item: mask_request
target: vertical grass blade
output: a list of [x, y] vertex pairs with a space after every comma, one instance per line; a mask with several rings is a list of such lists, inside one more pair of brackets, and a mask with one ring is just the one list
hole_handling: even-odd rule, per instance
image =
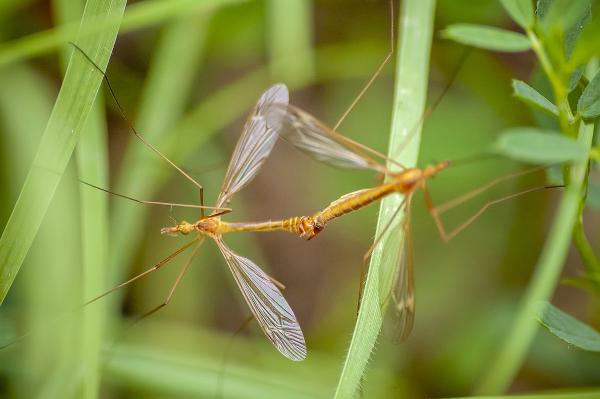
[[[80, 205], [81, 269], [80, 279], [81, 283], [80, 297], [76, 302], [83, 303], [105, 289], [107, 253], [108, 249], [108, 200], [106, 196], [98, 195], [88, 187], [78, 184]], [[77, 396], [86, 399], [94, 399], [99, 396], [100, 386], [101, 347], [103, 327], [102, 312], [105, 306], [101, 302], [89, 307], [81, 314], [78, 345], [76, 349], [78, 356], [77, 361], [81, 374], [75, 385]], [[108, 165], [107, 130], [102, 106], [103, 102], [102, 96], [98, 95], [76, 149], [77, 168], [79, 179], [104, 187], [108, 186]], [[65, 24], [80, 19], [83, 9], [74, 5], [71, 0], [55, 0], [55, 5], [58, 23]], [[68, 46], [63, 57], [63, 65], [66, 67], [72, 47]]]
[[[16, 204], [0, 239], [0, 303], [4, 300], [15, 278], [37, 232], [86, 121], [101, 82], [101, 76], [81, 57], [72, 57], [66, 72], [65, 78], [51, 115], [41, 140], [35, 157]], [[79, 43], [101, 67], [106, 67], [118, 30], [118, 18], [116, 23], [108, 26], [101, 32], [94, 35], [78, 38]], [[91, 0], [87, 3], [82, 22], [83, 26], [93, 20], [122, 16], [125, 5], [125, 0], [110, 2]]]
[[[108, 198], [97, 193], [86, 186], [80, 184], [80, 203], [82, 251], [82, 303], [92, 298], [107, 287], [106, 280], [108, 256]], [[105, 121], [99, 101], [94, 108], [85, 133], [78, 144], [76, 151], [79, 177], [83, 180], [104, 187], [108, 187], [108, 162]], [[80, 397], [88, 399], [97, 398], [99, 394], [103, 321], [104, 302], [100, 301], [86, 309], [82, 316], [81, 357], [83, 375]]]
[[[420, 131], [412, 133], [413, 128], [417, 126], [424, 111], [426, 99], [430, 53], [435, 9], [435, 0], [407, 0], [402, 3], [397, 54], [396, 78], [393, 115], [388, 156], [407, 166], [416, 165], [420, 140]], [[391, 281], [393, 268], [398, 265], [388, 265], [381, 261], [385, 258], [383, 251], [397, 251], [401, 249], [378, 245], [374, 250], [369, 267], [357, 321], [335, 395], [336, 398], [350, 398], [355, 395], [382, 326], [383, 318], [380, 296], [381, 289], [380, 282]], [[382, 200], [376, 235], [382, 230], [403, 199], [395, 195]], [[408, 134], [414, 134], [407, 145], [403, 145]], [[401, 223], [398, 217], [394, 223]], [[388, 231], [394, 230], [392, 226]]]
[[[535, 312], [536, 304], [540, 301], [548, 301], [555, 289], [566, 258], [582, 197], [583, 184], [586, 177], [587, 159], [574, 165], [571, 169], [570, 184], [566, 187], [557, 213], [547, 239], [541, 253], [532, 279], [523, 298], [519, 309], [506, 338], [497, 356], [486, 372], [480, 384], [476, 389], [477, 395], [490, 395], [499, 394], [506, 390], [519, 369], [538, 328]], [[594, 126], [581, 124], [579, 135], [580, 142], [584, 143], [588, 151], [591, 146]]]
[[268, 43], [272, 62], [270, 66], [271, 74], [275, 80], [280, 80], [292, 85], [311, 79], [314, 73], [314, 60], [312, 52], [312, 1], [304, 0], [290, 0], [283, 2], [276, 0], [268, 1], [269, 32]]

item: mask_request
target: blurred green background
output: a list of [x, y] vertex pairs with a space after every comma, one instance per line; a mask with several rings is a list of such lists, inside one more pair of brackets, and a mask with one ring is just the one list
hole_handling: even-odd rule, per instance
[[[0, 353], [0, 397], [96, 397], [90, 370], [101, 369], [101, 397], [176, 397], [277, 398], [331, 397], [355, 322], [362, 257], [372, 242], [378, 206], [374, 205], [333, 222], [321, 236], [309, 242], [281, 233], [232, 235], [224, 238], [233, 250], [252, 259], [286, 286], [285, 294], [305, 333], [310, 356], [303, 362], [294, 364], [277, 353], [253, 322], [233, 339], [233, 335], [250, 314], [214, 244], [205, 244], [168, 307], [136, 324], [135, 319], [163, 301], [185, 259], [185, 254], [160, 271], [78, 312], [78, 305], [157, 262], [183, 244], [184, 239], [161, 236], [158, 229], [172, 223], [171, 218], [192, 220], [198, 212], [179, 209], [153, 208], [128, 202], [81, 185], [76, 178], [83, 159], [73, 156], [16, 282], [0, 310], [0, 335], [6, 343], [28, 331], [32, 332]], [[231, 153], [251, 106], [270, 83], [284, 81], [291, 88], [291, 101], [332, 126], [381, 62], [389, 46], [389, 9], [386, 1], [226, 1], [192, 2], [130, 1], [107, 74], [127, 114], [141, 133], [204, 185], [209, 204], [216, 198]], [[363, 397], [413, 397], [466, 396], [471, 392], [496, 352], [537, 259], [555, 205], [556, 193], [547, 190], [493, 207], [457, 238], [444, 245], [418, 193], [412, 205], [417, 294], [416, 325], [408, 341], [396, 346], [383, 334], [364, 381]], [[0, 224], [6, 225], [61, 85], [61, 55], [69, 55], [73, 48], [44, 31], [56, 32], [72, 2], [4, 1], [0, 5]], [[484, 150], [503, 127], [533, 124], [534, 116], [511, 96], [510, 78], [530, 81], [536, 77], [536, 62], [531, 54], [502, 55], [473, 50], [446, 95], [424, 124], [420, 164], [475, 155]], [[234, 198], [228, 221], [251, 221], [311, 214], [345, 193], [378, 183], [371, 173], [336, 169], [317, 163], [280, 142], [256, 180]], [[106, 151], [107, 180], [90, 182], [138, 198], [191, 203], [198, 201], [194, 187], [131, 135], [104, 87], [98, 117], [88, 130], [103, 131], [92, 147], [99, 166]], [[510, 391], [519, 392], [599, 385], [598, 356], [571, 349], [545, 331], [540, 331]], [[392, 67], [388, 66], [339, 129], [346, 135], [386, 153], [392, 102]], [[515, 162], [493, 159], [449, 169], [430, 184], [435, 201], [442, 203], [504, 174], [528, 168]], [[497, 1], [456, 1], [439, 0], [436, 18], [438, 31], [452, 22], [474, 22], [515, 29]], [[80, 207], [83, 196], [96, 198], [99, 213], [108, 201], [107, 232], [94, 232], [102, 259], [93, 269], [82, 269], [82, 240], [88, 238]], [[431, 58], [430, 99], [436, 99], [459, 64], [464, 48], [436, 37]], [[541, 172], [505, 183], [444, 216], [449, 227], [461, 223], [490, 199], [545, 184]], [[556, 293], [552, 303], [598, 328], [600, 320], [593, 302], [579, 290], [563, 284]], [[565, 277], [580, 274], [581, 260], [574, 252], [565, 268]], [[94, 330], [82, 326], [82, 317], [100, 317], [100, 310], [107, 313]], [[590, 241], [598, 243], [597, 215], [590, 214]], [[82, 284], [95, 271], [91, 287]], [[101, 339], [101, 356], [95, 353]]]

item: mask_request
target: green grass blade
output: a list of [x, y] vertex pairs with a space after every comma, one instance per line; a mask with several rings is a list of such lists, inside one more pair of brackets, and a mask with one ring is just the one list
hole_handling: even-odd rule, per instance
[[[521, 305], [498, 355], [490, 365], [476, 391], [480, 395], [496, 394], [502, 392], [507, 388], [520, 367], [538, 328], [535, 312], [535, 307], [539, 301], [549, 301], [558, 282], [569, 247], [580, 204], [582, 200], [582, 189], [586, 176], [587, 160], [575, 164], [571, 169], [570, 184], [565, 188], [558, 211], [540, 256], [532, 279], [522, 300]], [[579, 140], [589, 149], [591, 145], [594, 126], [581, 124]]]
[[[95, 192], [87, 186], [80, 185], [80, 209], [82, 237], [82, 280], [83, 286], [81, 303], [86, 301], [106, 289], [106, 267], [108, 260], [108, 198]], [[108, 187], [108, 162], [106, 129], [104, 116], [101, 107], [95, 106], [86, 128], [86, 132], [81, 139], [76, 150], [79, 177], [83, 180], [104, 187]], [[81, 397], [90, 399], [97, 398], [99, 393], [101, 358], [100, 353], [102, 344], [104, 303], [102, 301], [88, 307], [83, 314], [83, 322], [81, 342], [81, 354], [82, 368], [84, 373], [82, 382]]]
[[[84, 185], [78, 185], [80, 205], [81, 255], [81, 297], [77, 299], [77, 303], [83, 303], [105, 289], [106, 264], [108, 257], [108, 200], [106, 196], [100, 196]], [[80, 338], [75, 346], [79, 357], [77, 361], [82, 374], [75, 387], [78, 397], [91, 399], [99, 397], [100, 387], [101, 350], [103, 327], [102, 313], [105, 307], [101, 302], [87, 308], [81, 316]], [[108, 186], [108, 166], [107, 129], [102, 106], [103, 100], [100, 94], [95, 102], [76, 149], [78, 175], [80, 179], [104, 187]], [[55, 0], [57, 20], [62, 24], [80, 19], [83, 10], [73, 5], [72, 0]], [[63, 64], [66, 69], [71, 48], [68, 48], [63, 57]], [[71, 375], [70, 380], [76, 380]]]
[[[402, 3], [399, 35], [401, 39], [398, 44], [397, 57], [395, 95], [391, 133], [388, 155], [406, 166], [416, 165], [420, 140], [420, 130], [412, 133], [415, 126], [417, 126], [424, 111], [426, 100], [430, 51], [433, 33], [433, 24], [435, 9], [435, 1], [409, 0]], [[382, 273], [391, 273], [395, 265], [384, 265], [383, 260], [382, 245], [375, 247], [370, 263], [356, 325], [336, 391], [335, 398], [350, 398], [355, 395], [382, 326], [383, 318], [380, 302], [380, 281], [389, 281], [392, 274], [382, 275]], [[382, 201], [380, 214], [377, 227], [377, 235], [383, 229], [402, 200], [399, 196], [390, 196]], [[403, 147], [407, 134], [415, 134], [407, 145]], [[401, 248], [385, 248], [386, 251], [399, 251]]]
[[[15, 278], [41, 223], [88, 116], [101, 82], [101, 76], [91, 68], [83, 57], [72, 57], [66, 72], [65, 78], [51, 115], [41, 140], [35, 157], [16, 204], [0, 239], [0, 302], [3, 301]], [[106, 67], [118, 30], [118, 22], [97, 35], [79, 38], [79, 43], [101, 67]], [[91, 19], [121, 16], [126, 3], [121, 0], [110, 4], [99, 0], [89, 0], [81, 24], [85, 24]]]
[[269, 50], [272, 61], [271, 68], [271, 73], [274, 79], [283, 81], [289, 84], [310, 80], [314, 72], [314, 62], [311, 45], [312, 41], [312, 1], [296, 0], [283, 2], [276, 0], [269, 0], [268, 7], [270, 32], [269, 37]]
[[[128, 8], [122, 20], [121, 31], [126, 32], [162, 23], [179, 16], [201, 11], [209, 11], [221, 5], [239, 2], [244, 0], [173, 0], [169, 1], [147, 1], [136, 4]], [[0, 66], [5, 64], [48, 53], [61, 45], [74, 40], [80, 28], [77, 24], [66, 24], [48, 30], [32, 34], [22, 38], [0, 45]], [[99, 33], [111, 24], [118, 24], [121, 20], [121, 16], [115, 16], [111, 19], [107, 19], [100, 24], [97, 20], [85, 25], [84, 32], [88, 34]]]

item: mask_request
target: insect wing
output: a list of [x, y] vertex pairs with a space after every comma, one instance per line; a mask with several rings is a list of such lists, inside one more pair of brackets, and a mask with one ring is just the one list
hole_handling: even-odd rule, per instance
[[240, 190], [254, 178], [270, 153], [277, 139], [281, 124], [281, 118], [270, 118], [268, 121], [264, 114], [265, 106], [269, 104], [280, 104], [284, 106], [288, 104], [289, 96], [287, 87], [282, 84], [276, 84], [263, 93], [245, 124], [243, 132], [234, 150], [217, 203], [217, 207], [221, 207], [229, 202], [231, 196]]
[[291, 360], [298, 361], [305, 359], [307, 351], [303, 334], [295, 316], [291, 308], [281, 293], [271, 280], [258, 266], [248, 259], [240, 256], [231, 251], [220, 239], [216, 241], [244, 297], [260, 327], [278, 351]]
[[381, 282], [380, 286], [385, 294], [381, 305], [386, 311], [386, 335], [390, 336], [393, 342], [398, 343], [406, 339], [412, 330], [414, 322], [415, 306], [414, 279], [414, 264], [412, 254], [412, 241], [410, 228], [409, 203], [405, 203], [404, 220], [392, 228], [385, 239], [381, 264], [393, 268], [390, 273], [382, 273], [386, 276], [392, 276], [391, 280]]
[[373, 169], [379, 172], [385, 172], [384, 168], [365, 154], [363, 152], [359, 144], [334, 131], [309, 114], [291, 105], [285, 106], [277, 104], [267, 106], [266, 115], [267, 119], [278, 121], [282, 124], [281, 137], [300, 150], [319, 161], [328, 163], [335, 166], [347, 168]]

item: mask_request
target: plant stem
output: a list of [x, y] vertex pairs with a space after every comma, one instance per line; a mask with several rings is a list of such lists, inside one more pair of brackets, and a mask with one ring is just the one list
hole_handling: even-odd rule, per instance
[[554, 93], [557, 106], [559, 110], [559, 119], [562, 131], [572, 137], [576, 137], [576, 131], [573, 127], [573, 123], [574, 117], [567, 99], [568, 92], [560, 77], [556, 72], [542, 44], [536, 34], [529, 28], [526, 32], [531, 42], [532, 48], [536, 54], [541, 65], [553, 88]]
[[574, 243], [583, 261], [588, 277], [594, 280], [595, 284], [600, 284], [600, 263], [595, 255], [592, 247], [585, 234], [583, 223], [583, 205], [579, 212], [578, 219], [573, 231], [573, 237]]
[[[416, 165], [420, 140], [420, 125], [417, 131], [414, 126], [418, 126], [425, 107], [428, 77], [430, 51], [435, 10], [435, 0], [407, 0], [402, 3], [399, 31], [400, 40], [398, 44], [397, 57], [394, 108], [388, 155], [402, 164], [407, 166]], [[381, 307], [382, 285], [390, 284], [395, 268], [399, 266], [393, 260], [396, 256], [389, 256], [392, 251], [396, 253], [402, 250], [404, 238], [402, 228], [398, 237], [388, 241], [385, 237], [381, 242], [386, 245], [379, 245], [374, 249], [368, 271], [357, 320], [348, 352], [338, 383], [335, 398], [349, 398], [354, 397], [358, 389], [370, 356], [373, 350], [383, 322], [383, 313]], [[382, 200], [376, 235], [380, 234], [400, 205], [402, 197], [395, 195]], [[393, 224], [402, 223], [401, 217], [397, 217]], [[394, 225], [388, 231], [394, 231]], [[408, 135], [411, 139], [406, 143]]]
[[[583, 200], [582, 190], [587, 174], [587, 160], [573, 165], [570, 169], [570, 182], [566, 187], [555, 219], [544, 246], [533, 276], [507, 337], [497, 357], [486, 372], [475, 392], [479, 395], [490, 395], [502, 393], [508, 386], [520, 367], [537, 330], [537, 323], [532, 309], [540, 301], [546, 301], [550, 299], [561, 273], [563, 264], [566, 258], [573, 230], [576, 223], [580, 205]], [[579, 140], [584, 143], [586, 147], [590, 149], [593, 132], [593, 125], [582, 124], [580, 128]]]

